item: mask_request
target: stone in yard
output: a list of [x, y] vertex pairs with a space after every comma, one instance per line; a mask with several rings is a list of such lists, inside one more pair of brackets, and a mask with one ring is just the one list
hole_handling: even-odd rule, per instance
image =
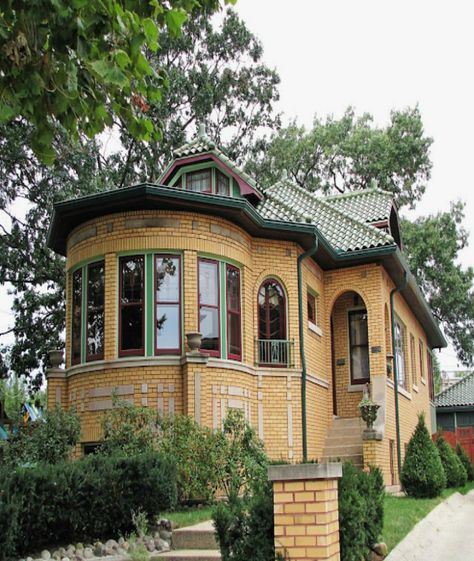
[[75, 554], [76, 550], [74, 546], [73, 545], [69, 545], [67, 549], [66, 548], [66, 553], [69, 558], [72, 558]]
[[119, 546], [122, 546], [125, 541], [126, 540], [122, 537], [120, 537], [117, 542]]
[[127, 551], [121, 547], [120, 546], [117, 550], [117, 554], [120, 555], [127, 555]]
[[172, 534], [170, 531], [163, 529], [159, 531], [159, 534], [161, 538], [167, 541], [171, 541]]
[[[59, 550], [55, 550], [52, 554], [52, 558], [58, 561], [60, 561], [61, 557], [62, 557], [60, 552]], [[26, 560], [28, 561], [28, 559]]]
[[128, 551], [130, 547], [130, 546], [129, 542], [126, 541], [125, 540], [121, 546], [123, 550]]
[[64, 557], [63, 557], [61, 561], [70, 561], [70, 559], [66, 556]]
[[33, 561], [33, 558], [32, 557], [28, 557], [27, 556], [26, 561]]
[[49, 561], [51, 559], [51, 555], [50, 551], [49, 551], [45, 549], [41, 553], [41, 559], [43, 559], [45, 561]]
[[375, 544], [372, 549], [377, 554], [384, 557], [387, 556], [388, 552], [388, 548], [386, 544], [384, 542], [380, 542], [380, 543]]
[[118, 548], [118, 544], [117, 541], [113, 540], [114, 539], [110, 539], [105, 542], [105, 547], [110, 549], [114, 549]]
[[148, 539], [145, 541], [145, 545], [146, 549], [150, 552], [153, 552], [155, 549], [155, 543], [153, 539]]
[[161, 538], [155, 538], [154, 542], [155, 546], [158, 551], [167, 551], [170, 549], [170, 545], [166, 541]]
[[83, 551], [83, 557], [86, 559], [90, 559], [94, 557], [94, 553], [92, 549], [88, 547], [86, 547]]
[[76, 551], [81, 550], [85, 549], [84, 548], [84, 546], [81, 542], [77, 543], [75, 547], [76, 547]]

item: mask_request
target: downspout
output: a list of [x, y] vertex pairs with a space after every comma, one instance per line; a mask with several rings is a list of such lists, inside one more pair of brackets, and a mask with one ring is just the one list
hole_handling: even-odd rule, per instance
[[301, 401], [302, 423], [302, 434], [303, 456], [303, 461], [307, 461], [307, 432], [306, 409], [306, 378], [307, 374], [304, 344], [303, 303], [302, 272], [302, 268], [301, 266], [304, 259], [315, 254], [318, 248], [319, 241], [315, 233], [313, 246], [297, 257], [298, 298], [299, 333], [299, 344], [302, 373], [301, 380]]
[[393, 363], [394, 384], [395, 402], [396, 437], [397, 443], [397, 456], [398, 476], [401, 485], [401, 449], [400, 426], [399, 412], [398, 389], [398, 368], [396, 355], [395, 338], [395, 328], [394, 305], [394, 294], [404, 289], [405, 289], [408, 283], [407, 272], [404, 270], [404, 276], [401, 284], [392, 289], [390, 293], [391, 330], [392, 345]]

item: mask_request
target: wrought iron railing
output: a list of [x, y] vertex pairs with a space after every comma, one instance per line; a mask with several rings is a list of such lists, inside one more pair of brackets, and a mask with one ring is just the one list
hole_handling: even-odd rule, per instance
[[269, 340], [255, 339], [255, 346], [256, 364], [261, 366], [280, 367], [294, 367], [294, 340]]

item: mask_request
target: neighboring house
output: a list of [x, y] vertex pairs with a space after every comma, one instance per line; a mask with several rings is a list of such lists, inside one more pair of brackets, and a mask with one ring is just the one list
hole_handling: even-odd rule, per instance
[[[331, 458], [350, 457], [383, 467], [386, 484], [397, 483], [397, 449], [402, 456], [421, 410], [430, 415], [431, 376], [430, 351], [446, 343], [402, 255], [398, 216], [392, 195], [375, 188], [338, 196], [319, 197], [294, 184], [286, 177], [265, 191], [214, 146], [201, 129], [196, 139], [175, 151], [175, 158], [156, 184], [143, 184], [55, 204], [48, 246], [67, 257], [66, 368], [53, 368], [48, 374], [48, 402], [75, 407], [81, 416], [83, 451], [101, 442], [101, 413], [112, 406], [112, 392], [133, 403], [150, 407], [162, 414], [187, 414], [209, 427], [219, 428], [228, 408], [241, 408], [274, 459]], [[374, 439], [362, 442], [357, 406], [368, 382], [379, 408]], [[202, 332], [201, 352], [191, 352], [185, 335]], [[399, 448], [395, 423], [394, 365], [398, 373]]]
[[454, 432], [459, 428], [474, 427], [474, 371], [461, 379], [457, 382], [438, 394], [435, 399], [437, 427], [445, 431]]

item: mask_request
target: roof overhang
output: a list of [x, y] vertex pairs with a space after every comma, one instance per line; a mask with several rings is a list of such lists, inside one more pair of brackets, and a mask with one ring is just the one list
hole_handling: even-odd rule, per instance
[[470, 404], [472, 405], [453, 405], [447, 406], [435, 405], [436, 411], [438, 413], [452, 413], [457, 412], [455, 413], [468, 412], [474, 412], [474, 404]]
[[263, 219], [249, 201], [243, 198], [235, 198], [191, 192], [180, 189], [146, 183], [126, 188], [107, 191], [72, 200], [55, 203], [48, 238], [48, 246], [60, 255], [66, 255], [68, 237], [75, 228], [92, 219], [117, 213], [141, 210], [165, 210], [194, 212], [221, 217], [241, 227], [253, 237], [291, 241], [296, 243], [306, 250], [313, 246], [315, 237], [319, 240], [318, 249], [313, 258], [323, 269], [327, 270], [375, 262], [382, 264], [397, 286], [401, 284], [405, 273], [408, 272], [408, 284], [401, 292], [425, 330], [431, 348], [445, 347], [447, 343], [400, 251], [395, 244], [342, 253], [335, 251], [315, 225], [307, 223], [298, 223]]

